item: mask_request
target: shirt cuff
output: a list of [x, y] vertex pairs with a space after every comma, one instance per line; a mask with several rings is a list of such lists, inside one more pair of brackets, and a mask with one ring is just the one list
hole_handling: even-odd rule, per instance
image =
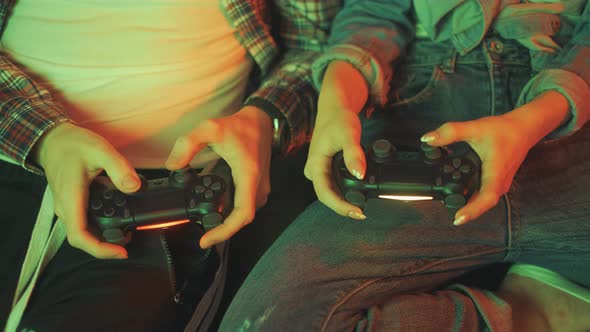
[[562, 69], [547, 69], [541, 71], [527, 83], [523, 89], [517, 102], [518, 106], [528, 103], [543, 93], [550, 90], [559, 92], [566, 97], [570, 106], [570, 115], [561, 125], [546, 137], [548, 139], [555, 139], [569, 135], [581, 128], [590, 118], [590, 88], [587, 82], [576, 74]]
[[376, 58], [361, 48], [350, 44], [339, 44], [331, 47], [317, 59], [312, 63], [312, 72], [314, 85], [319, 92], [323, 78], [329, 63], [336, 60], [345, 61], [349, 63], [358, 70], [365, 79], [369, 88], [369, 100], [371, 104], [384, 105], [387, 99], [387, 92], [389, 89], [389, 82], [386, 78], [383, 70]]
[[2, 107], [8, 112], [7, 116], [0, 120], [0, 137], [2, 160], [19, 165], [28, 171], [40, 175], [44, 175], [44, 171], [29, 158], [30, 153], [40, 137], [49, 129], [61, 123], [73, 121], [67, 117], [60, 106], [49, 98], [42, 97], [36, 98], [14, 98], [2, 103]]

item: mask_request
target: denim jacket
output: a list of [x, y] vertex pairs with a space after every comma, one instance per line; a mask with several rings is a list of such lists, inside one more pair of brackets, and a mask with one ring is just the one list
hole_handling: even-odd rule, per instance
[[[345, 0], [343, 7], [333, 23], [328, 50], [313, 63], [314, 83], [318, 89], [329, 61], [342, 60], [350, 62], [362, 73], [369, 86], [371, 103], [384, 105], [393, 71], [391, 63], [401, 56], [409, 42], [416, 37], [416, 23], [431, 40], [452, 43], [459, 53], [464, 54], [476, 47], [491, 29], [505, 38], [521, 40], [538, 35], [550, 36], [562, 48], [553, 54], [531, 48], [531, 65], [536, 73], [521, 92], [518, 105], [526, 104], [545, 91], [556, 90], [563, 94], [569, 101], [571, 113], [570, 119], [549, 136], [556, 137], [566, 135], [582, 127], [590, 118], [590, 4], [589, 0], [534, 1], [504, 0]], [[537, 10], [544, 2], [564, 7], [558, 14]]]

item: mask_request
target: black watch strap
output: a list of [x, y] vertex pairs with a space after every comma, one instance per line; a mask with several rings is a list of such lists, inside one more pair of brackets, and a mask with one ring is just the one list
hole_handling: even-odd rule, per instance
[[256, 107], [268, 114], [271, 119], [272, 129], [272, 145], [273, 155], [282, 155], [288, 146], [290, 138], [290, 130], [285, 116], [273, 105], [264, 99], [258, 98], [251, 98], [244, 104], [247, 106], [251, 105]]

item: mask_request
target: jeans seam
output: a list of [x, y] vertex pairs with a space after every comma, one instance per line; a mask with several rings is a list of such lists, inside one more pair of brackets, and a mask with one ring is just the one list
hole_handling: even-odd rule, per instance
[[417, 274], [417, 273], [446, 262], [450, 262], [466, 258], [484, 256], [504, 251], [506, 247], [502, 248], [498, 248], [485, 250], [480, 252], [458, 256], [451, 258], [441, 259], [433, 261], [402, 275], [390, 277], [384, 277], [372, 279], [361, 284], [350, 291], [344, 293], [344, 296], [331, 307], [320, 325], [320, 331], [326, 331], [330, 319], [338, 308], [349, 300], [354, 295], [371, 285], [379, 281], [394, 278], [406, 277]]

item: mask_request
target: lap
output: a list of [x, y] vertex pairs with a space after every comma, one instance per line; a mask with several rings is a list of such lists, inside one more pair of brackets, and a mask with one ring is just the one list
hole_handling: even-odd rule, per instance
[[[188, 275], [190, 268], [201, 257], [194, 239], [196, 224], [189, 227], [166, 230], [167, 246], [162, 241], [163, 237], [160, 230], [136, 233], [133, 239], [127, 247], [129, 255], [128, 260], [99, 260], [69, 245], [66, 240], [39, 279], [21, 323], [21, 327], [42, 331], [115, 331], [116, 327], [123, 331], [180, 331], [191, 316], [195, 304], [211, 282], [218, 262], [215, 254], [202, 268], [206, 270], [197, 282], [185, 289], [188, 300], [178, 305], [174, 300], [177, 291]], [[6, 239], [3, 243], [3, 263], [2, 276], [5, 285], [2, 289], [0, 320], [5, 321], [8, 315], [14, 291], [46, 185], [44, 178], [26, 172], [19, 167], [0, 162], [0, 198], [4, 201], [0, 208], [0, 220], [5, 228]]]
[[432, 290], [448, 282], [475, 267], [502, 261], [509, 245], [506, 241], [507, 223], [505, 206], [501, 203], [478, 222], [462, 227], [453, 226], [451, 217], [444, 206], [435, 202], [407, 203], [383, 200], [370, 200], [365, 209], [367, 220], [357, 221], [337, 215], [319, 202], [313, 204], [293, 222], [258, 263], [238, 293], [224, 320], [226, 324], [232, 324], [240, 317], [256, 323], [257, 315], [266, 319], [265, 328], [273, 329], [273, 322], [280, 324], [286, 322], [301, 324], [300, 328], [318, 329], [324, 320], [335, 312], [351, 315], [359, 314], [369, 307], [401, 292]]

